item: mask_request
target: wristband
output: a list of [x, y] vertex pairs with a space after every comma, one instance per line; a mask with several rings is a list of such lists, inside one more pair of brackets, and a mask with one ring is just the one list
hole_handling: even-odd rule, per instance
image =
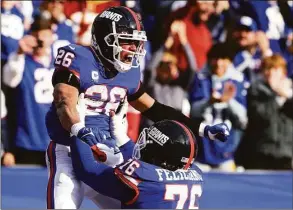
[[73, 126], [72, 124], [71, 130], [71, 134], [75, 136], [77, 136], [79, 131], [83, 128], [85, 127], [84, 123], [80, 122], [75, 124]]
[[199, 136], [204, 137], [204, 132], [205, 128], [207, 125], [208, 124], [202, 123], [201, 123], [199, 127]]

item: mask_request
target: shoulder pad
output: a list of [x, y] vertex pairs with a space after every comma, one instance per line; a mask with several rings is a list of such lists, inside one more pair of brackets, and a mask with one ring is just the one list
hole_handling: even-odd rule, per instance
[[58, 53], [55, 59], [54, 64], [56, 68], [66, 68], [70, 70], [75, 70], [73, 71], [79, 72], [82, 65], [83, 66], [88, 61], [89, 57], [89, 51], [86, 47], [79, 45], [75, 44], [72, 44], [65, 46], [58, 49]]

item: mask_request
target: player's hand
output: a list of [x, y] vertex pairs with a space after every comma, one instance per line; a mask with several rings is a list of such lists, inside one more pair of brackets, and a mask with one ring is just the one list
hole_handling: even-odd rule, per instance
[[106, 140], [106, 136], [98, 136], [98, 138], [95, 136], [91, 128], [83, 127], [78, 131], [77, 136], [78, 138], [90, 146], [94, 156], [95, 156], [96, 159], [102, 162], [104, 162], [107, 160], [107, 156], [105, 152], [101, 151], [97, 145], [103, 142], [103, 140]]
[[126, 116], [128, 108], [128, 103], [126, 99], [119, 105], [119, 106], [116, 111], [116, 113], [113, 112], [115, 111], [111, 111], [110, 114], [111, 119], [110, 120], [110, 131], [112, 138], [116, 139], [116, 145], [119, 147], [129, 141], [129, 137], [127, 135], [127, 120]]
[[228, 126], [224, 123], [220, 123], [212, 126], [208, 125], [206, 125], [203, 123], [201, 123], [199, 131], [200, 136], [205, 137], [211, 140], [219, 140], [223, 142], [227, 141], [228, 137], [229, 137], [230, 133]]

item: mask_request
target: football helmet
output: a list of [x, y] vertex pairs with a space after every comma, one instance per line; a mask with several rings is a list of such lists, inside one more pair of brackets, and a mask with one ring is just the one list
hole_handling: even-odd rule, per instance
[[[120, 72], [125, 72], [129, 70], [133, 67], [138, 67], [140, 64], [146, 53], [144, 48], [144, 44], [147, 40], [146, 32], [144, 31], [140, 16], [136, 13], [127, 7], [120, 6], [118, 7], [111, 7], [105, 10], [96, 17], [93, 23], [92, 28], [92, 46], [98, 55], [102, 56], [106, 62], [108, 62], [113, 65], [116, 70]], [[121, 42], [126, 43], [134, 43], [136, 47], [136, 51], [135, 52], [121, 48]], [[123, 51], [129, 53], [129, 58], [130, 62], [126, 63], [120, 60], [120, 53]]]
[[196, 157], [197, 153], [197, 147], [196, 140], [192, 132], [184, 125], [176, 121], [170, 120], [165, 120], [154, 123], [150, 128], [146, 128], [142, 131], [134, 148], [133, 155], [133, 159], [139, 159], [145, 162], [170, 170], [174, 171], [178, 169], [188, 169], [193, 162]]

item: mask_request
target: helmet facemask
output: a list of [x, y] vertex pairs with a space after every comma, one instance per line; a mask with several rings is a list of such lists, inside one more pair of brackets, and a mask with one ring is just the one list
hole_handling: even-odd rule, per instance
[[132, 158], [135, 159], [141, 159], [141, 150], [143, 150], [147, 145], [147, 138], [148, 128], [144, 128], [140, 134], [138, 139], [134, 147], [133, 152]]
[[[96, 45], [100, 53], [106, 60], [112, 64], [113, 64], [117, 71], [122, 72], [126, 72], [132, 68], [135, 67], [133, 68], [139, 67], [146, 54], [146, 50], [144, 48], [144, 44], [147, 40], [146, 34], [145, 31], [142, 31], [132, 30], [132, 33], [123, 32], [121, 33], [117, 33], [116, 25], [114, 21], [112, 21], [112, 27], [113, 33], [108, 34], [104, 38], [104, 40], [108, 47], [111, 47], [113, 50], [113, 59], [109, 59], [105, 57], [101, 51], [100, 46]], [[135, 52], [124, 49], [120, 45], [121, 41], [126, 41], [126, 43], [129, 39], [129, 42], [137, 42], [136, 48]], [[124, 52], [122, 51], [129, 53], [131, 58], [130, 62], [128, 63], [121, 61], [121, 52]]]
[[134, 147], [132, 158], [134, 159], [138, 159], [147, 163], [155, 165], [173, 171], [179, 169], [188, 169], [193, 162], [196, 156], [197, 152], [197, 148], [195, 148], [195, 139], [192, 133], [185, 127], [179, 123], [173, 121], [165, 120], [156, 123], [149, 128], [144, 128], [140, 134], [138, 139]]

